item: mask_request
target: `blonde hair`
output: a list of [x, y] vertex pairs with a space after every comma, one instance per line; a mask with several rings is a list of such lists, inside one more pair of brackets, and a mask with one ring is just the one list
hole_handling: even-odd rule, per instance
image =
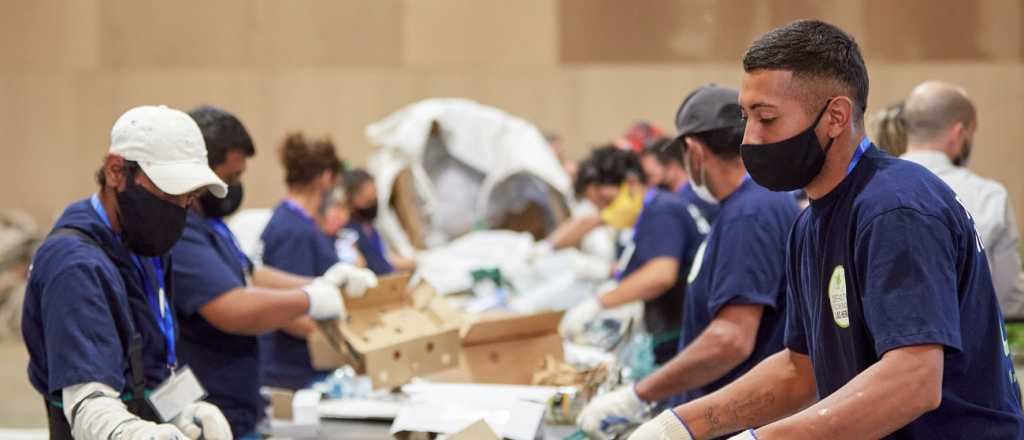
[[906, 152], [907, 142], [906, 122], [903, 117], [903, 103], [901, 102], [892, 105], [880, 111], [873, 114], [870, 119], [873, 132], [871, 136], [877, 146], [883, 149], [894, 156], [899, 156]]

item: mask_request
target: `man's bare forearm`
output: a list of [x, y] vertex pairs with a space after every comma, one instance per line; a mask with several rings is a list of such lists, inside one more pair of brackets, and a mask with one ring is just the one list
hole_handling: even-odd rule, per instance
[[312, 278], [296, 275], [266, 266], [259, 266], [253, 270], [253, 284], [260, 287], [274, 289], [294, 289], [303, 287], [311, 282]]
[[752, 305], [730, 305], [722, 309], [717, 316], [699, 336], [666, 364], [636, 385], [636, 391], [639, 397], [647, 401], [660, 401], [688, 390], [704, 386], [720, 378], [738, 366], [749, 357], [755, 343], [764, 306]]
[[678, 261], [671, 257], [658, 257], [649, 261], [626, 277], [622, 281], [616, 288], [598, 297], [603, 308], [609, 308], [616, 307], [633, 301], [644, 300], [650, 300], [663, 294], [674, 285], [678, 274]]
[[817, 394], [808, 357], [785, 349], [763, 361], [746, 374], [731, 384], [712, 394], [677, 407], [673, 409], [685, 422], [696, 440], [710, 439], [757, 426], [761, 426], [791, 414], [811, 403]]
[[943, 350], [941, 346], [917, 346], [897, 349], [886, 353], [881, 360], [862, 372], [833, 394], [795, 415], [757, 430], [758, 437], [762, 440], [789, 439], [794, 440], [817, 439], [852, 440], [881, 438], [894, 432], [935, 407], [941, 402], [941, 392], [943, 361]]

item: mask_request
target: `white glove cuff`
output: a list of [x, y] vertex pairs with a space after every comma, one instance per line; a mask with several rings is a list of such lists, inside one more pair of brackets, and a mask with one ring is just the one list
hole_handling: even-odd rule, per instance
[[685, 423], [670, 409], [664, 411], [651, 421], [658, 424], [661, 428], [663, 433], [667, 434], [668, 438], [680, 440], [693, 440], [693, 437]]
[[647, 401], [640, 397], [638, 393], [636, 388], [638, 384], [634, 384], [629, 387], [631, 394], [638, 406], [640, 406], [646, 409], [650, 409], [652, 403]]
[[748, 429], [748, 430], [734, 436], [730, 437], [730, 440], [758, 440], [756, 434], [753, 429]]
[[319, 279], [315, 279], [313, 283], [305, 286], [301, 289], [308, 295], [309, 307], [307, 314], [314, 319], [324, 319], [333, 318], [338, 315], [338, 306], [341, 302], [340, 297], [340, 290], [336, 286]]

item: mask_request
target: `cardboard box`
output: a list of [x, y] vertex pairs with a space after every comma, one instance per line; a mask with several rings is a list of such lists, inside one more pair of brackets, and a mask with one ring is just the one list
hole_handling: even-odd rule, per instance
[[563, 343], [557, 328], [564, 312], [542, 312], [536, 314], [493, 317], [482, 317], [465, 325], [461, 330], [462, 350], [458, 367], [430, 376], [431, 379], [448, 382], [466, 382], [486, 384], [505, 384], [530, 385], [535, 371], [543, 368], [545, 357], [564, 360]]
[[345, 322], [319, 323], [320, 331], [313, 334], [308, 341], [312, 364], [317, 369], [333, 369], [349, 363], [360, 373], [367, 374], [373, 382], [375, 388], [393, 388], [408, 382], [412, 377], [458, 366], [460, 347], [458, 329], [462, 316], [449, 307], [443, 298], [436, 296], [429, 285], [420, 282], [411, 292], [407, 290], [409, 275], [396, 275], [380, 278], [378, 287], [367, 291], [362, 298], [344, 298], [349, 317]]

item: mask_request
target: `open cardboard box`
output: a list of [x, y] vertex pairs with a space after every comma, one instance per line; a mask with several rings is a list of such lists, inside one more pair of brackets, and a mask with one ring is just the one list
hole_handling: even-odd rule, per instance
[[468, 323], [461, 328], [462, 348], [458, 367], [430, 376], [434, 381], [530, 385], [535, 371], [541, 368], [546, 357], [550, 356], [557, 360], [564, 360], [563, 343], [557, 329], [564, 313], [551, 311], [525, 315], [485, 316]]
[[436, 296], [429, 285], [421, 283], [408, 292], [409, 274], [380, 277], [378, 287], [368, 290], [363, 297], [344, 299], [349, 318], [345, 321], [319, 322], [319, 331], [310, 336], [308, 342], [312, 365], [321, 370], [337, 368], [347, 363], [352, 365], [359, 373], [368, 374], [376, 388], [393, 388], [406, 383], [412, 378], [458, 365], [460, 347], [458, 329], [461, 322], [461, 315], [449, 307], [443, 298]]

